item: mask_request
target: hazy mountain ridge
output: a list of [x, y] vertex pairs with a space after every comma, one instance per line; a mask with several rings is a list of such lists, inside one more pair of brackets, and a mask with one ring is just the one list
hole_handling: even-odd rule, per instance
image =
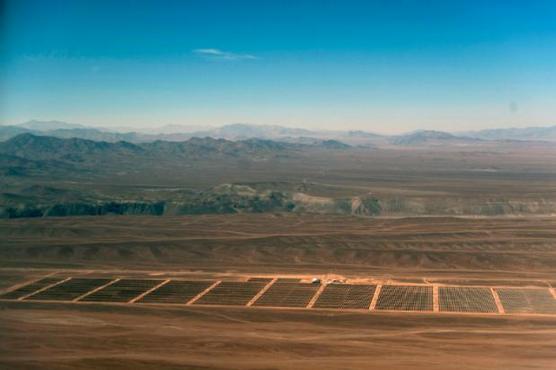
[[99, 141], [115, 142], [120, 141], [127, 141], [133, 143], [138, 143], [160, 141], [185, 141], [195, 137], [210, 137], [216, 139], [224, 139], [234, 141], [252, 139], [262, 139], [294, 143], [315, 145], [328, 140], [337, 140], [338, 133], [332, 132], [320, 132], [301, 129], [294, 129], [278, 126], [270, 126], [239, 124], [233, 124], [207, 130], [180, 132], [174, 132], [170, 129], [163, 133], [156, 129], [151, 130], [158, 133], [138, 132], [121, 132], [104, 129], [83, 126], [71, 128], [72, 124], [63, 124], [57, 127], [53, 120], [44, 122], [45, 127], [39, 128], [41, 121], [29, 121], [33, 124], [27, 124], [4, 126], [0, 126], [0, 141], [6, 140], [23, 133], [29, 133], [39, 136], [51, 136], [61, 138], [78, 138]]
[[462, 136], [457, 136], [446, 132], [429, 130], [419, 130], [414, 132], [402, 135], [399, 135], [391, 138], [390, 142], [395, 145], [410, 145], [433, 144], [443, 144], [447, 142], [452, 143], [473, 143], [481, 140]]
[[24, 133], [0, 143], [0, 181], [3, 182], [2, 177], [39, 178], [47, 179], [56, 176], [85, 182], [85, 175], [112, 179], [127, 174], [144, 171], [151, 173], [159, 168], [175, 168], [175, 171], [192, 166], [197, 162], [212, 163], [221, 166], [253, 163], [272, 159], [294, 157], [301, 151], [321, 150], [332, 151], [350, 148], [345, 144], [333, 141], [310, 145], [289, 143], [260, 139], [251, 139], [235, 141], [207, 137], [203, 138], [192, 138], [183, 142], [157, 141], [135, 144], [124, 141], [110, 142], [73, 138], [65, 139]]
[[472, 131], [459, 133], [459, 134], [475, 138], [487, 140], [531, 140], [552, 141], [556, 141], [556, 125], [552, 126], [546, 127], [507, 128], [497, 129], [489, 129], [477, 131]]
[[150, 137], [143, 139], [143, 135], [138, 133], [132, 132], [124, 133], [109, 131], [105, 131], [95, 128], [84, 127], [74, 128], [59, 128], [45, 129], [28, 128], [21, 126], [0, 126], [0, 141], [4, 141], [21, 134], [27, 133], [37, 136], [48, 136], [60, 138], [77, 138], [98, 141], [105, 141], [109, 142], [126, 141], [131, 142], [152, 141]]
[[223, 138], [238, 140], [238, 139], [257, 138], [274, 138], [298, 136], [306, 136], [317, 137], [319, 132], [298, 128], [290, 128], [274, 125], [258, 125], [235, 123], [236, 124], [231, 124], [209, 130], [193, 133], [197, 136], [213, 136]]
[[69, 123], [61, 121], [54, 120], [48, 121], [32, 120], [16, 125], [19, 127], [31, 130], [46, 131], [56, 130], [61, 129], [81, 129], [88, 128], [84, 125], [73, 123]]
[[137, 155], [144, 150], [140, 147], [133, 144], [121, 141], [116, 143], [112, 143], [75, 138], [64, 139], [48, 136], [37, 136], [29, 133], [25, 133], [14, 137], [4, 142], [0, 143], [0, 153], [7, 154], [31, 160], [63, 160], [73, 162], [78, 162], [83, 161], [85, 157], [105, 154], [116, 155], [126, 155], [130, 154]]
[[201, 138], [195, 137], [188, 140], [179, 142], [163, 141], [159, 140], [151, 142], [139, 143], [132, 143], [124, 141], [113, 142], [99, 141], [77, 138], [62, 138], [47, 136], [38, 136], [27, 132], [0, 143], [0, 154], [31, 160], [53, 160], [73, 162], [84, 162], [103, 158], [108, 161], [123, 158], [134, 160], [139, 159], [143, 160], [163, 158], [167, 160], [178, 159], [196, 159], [220, 157], [226, 157], [230, 158], [243, 157], [272, 156], [283, 152], [322, 147], [326, 149], [347, 149], [349, 145], [331, 140], [316, 144], [295, 144], [255, 138], [236, 141], [207, 137]]
[[445, 143], [450, 144], [464, 144], [479, 140], [496, 141], [512, 140], [519, 141], [556, 141], [556, 126], [544, 127], [489, 129], [486, 130], [461, 132], [447, 132], [431, 130], [419, 130], [398, 135], [384, 135], [359, 130], [343, 131], [311, 130], [300, 128], [293, 128], [275, 125], [258, 125], [238, 123], [215, 128], [209, 127], [201, 130], [199, 126], [185, 126], [173, 125], [147, 130], [123, 132], [114, 129], [91, 127], [83, 125], [58, 121], [42, 121], [35, 120], [24, 123], [10, 126], [0, 126], [0, 141], [6, 140], [23, 133], [51, 136], [61, 138], [78, 138], [99, 141], [113, 142], [124, 141], [137, 144], [141, 143], [159, 141], [173, 141], [177, 142], [186, 141], [194, 137], [208, 137], [235, 141], [250, 139], [262, 139], [290, 143], [316, 145], [331, 140], [354, 146], [364, 146], [369, 147], [393, 145], [414, 146]]
[[[556, 214], [556, 205], [550, 193], [544, 190], [554, 176], [554, 168], [544, 159], [555, 151], [552, 145], [518, 144], [468, 139], [460, 146], [461, 138], [446, 133], [425, 131], [397, 137], [400, 143], [383, 149], [351, 147], [340, 141], [307, 138], [308, 144], [303, 144], [255, 138], [235, 141], [205, 137], [176, 142], [158, 140], [140, 143], [96, 141], [76, 138], [67, 139], [24, 133], [0, 143], [0, 217], [25, 217], [121, 214], [179, 215], [184, 214], [257, 212], [297, 212], [366, 215], [467, 215]], [[496, 181], [503, 186], [507, 179], [526, 182], [531, 190], [526, 195], [511, 193], [501, 196]], [[458, 183], [450, 190], [439, 192], [434, 185], [436, 180], [445, 184]], [[518, 163], [506, 160], [508, 153], [526, 153]], [[529, 154], [533, 151], [541, 154], [532, 162]], [[478, 185], [483, 187], [478, 194], [475, 189]]]

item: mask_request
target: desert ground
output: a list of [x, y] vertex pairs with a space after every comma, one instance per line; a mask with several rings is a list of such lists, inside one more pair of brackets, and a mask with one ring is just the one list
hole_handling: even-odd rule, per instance
[[[115, 217], [81, 217], [4, 220], [0, 222], [1, 250], [1, 289], [5, 291], [44, 276], [102, 276], [135, 278], [235, 280], [250, 276], [312, 276], [342, 278], [354, 282], [380, 282], [386, 284], [427, 284], [548, 289], [556, 284], [555, 219], [550, 217], [485, 217], [463, 218], [437, 217], [395, 218], [362, 218], [345, 216], [278, 214], [245, 214], [174, 217], [123, 216]], [[447, 313], [337, 310], [167, 305], [14, 301], [0, 300], [0, 365], [7, 369], [308, 369], [552, 369], [556, 367], [556, 315]]]
[[99, 368], [122, 369], [416, 369], [554, 369], [556, 336], [556, 319], [511, 317], [435, 317], [431, 315], [331, 313], [271, 310], [177, 308], [173, 309], [53, 306], [17, 306], [2, 308], [2, 366], [7, 369], [88, 369]]

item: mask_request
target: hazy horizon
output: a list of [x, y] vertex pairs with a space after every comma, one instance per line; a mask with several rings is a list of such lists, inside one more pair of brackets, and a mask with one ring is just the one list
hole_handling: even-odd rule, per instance
[[[31, 119], [23, 122], [14, 122], [8, 123], [0, 122], [0, 126], [21, 126], [30, 123], [55, 123], [55, 122], [73, 125], [80, 125], [86, 128], [91, 128], [124, 133], [129, 132], [158, 133], [165, 130], [169, 133], [188, 132], [192, 132], [216, 129], [234, 125], [243, 125], [257, 127], [262, 126], [273, 127], [271, 126], [293, 129], [304, 129], [317, 132], [336, 131], [340, 132], [359, 131], [384, 135], [394, 135], [405, 134], [420, 131], [442, 131], [455, 134], [476, 131], [502, 129], [541, 128], [548, 128], [556, 126], [556, 124], [538, 125], [526, 125], [521, 127], [513, 126], [489, 127], [473, 130], [458, 129], [448, 130], [439, 130], [424, 128], [420, 128], [409, 130], [402, 130], [394, 132], [387, 132], [379, 129], [373, 130], [367, 130], [344, 128], [333, 129], [319, 128], [312, 128], [297, 126], [278, 124], [265, 124], [242, 122], [231, 122], [220, 125], [202, 125], [173, 123], [169, 124], [160, 124], [144, 126], [125, 126], [94, 124], [88, 124], [81, 122], [69, 122], [55, 119], [49, 120]], [[174, 131], [170, 130], [173, 128], [177, 129]]]
[[348, 1], [343, 3], [302, 1], [294, 3], [197, 1], [141, 2], [141, 8], [132, 1], [8, 1], [4, 2], [1, 19], [2, 29], [0, 124], [12, 124], [32, 120], [58, 120], [102, 127], [129, 127], [137, 130], [167, 125], [221, 126], [235, 122], [328, 130], [360, 130], [390, 134], [422, 129], [448, 131], [459, 131], [514, 127], [549, 126], [556, 122], [556, 22], [556, 2], [540, 1], [524, 7], [521, 2], [430, 2], [406, 1], [397, 3]]

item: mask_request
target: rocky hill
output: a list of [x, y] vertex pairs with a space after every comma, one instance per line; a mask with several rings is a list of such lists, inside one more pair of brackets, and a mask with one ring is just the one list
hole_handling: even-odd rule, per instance
[[[258, 139], [232, 141], [207, 137], [190, 139], [180, 142], [158, 141], [139, 143], [98, 141], [75, 138], [64, 139], [25, 133], [0, 143], [0, 217], [16, 217], [122, 214], [179, 215], [184, 214], [260, 212], [290, 212], [344, 214], [367, 216], [486, 215], [556, 214], [553, 187], [556, 174], [553, 158], [556, 150], [552, 145], [508, 142], [494, 142], [461, 138], [438, 132], [419, 132], [399, 138], [398, 143], [386, 148], [351, 146], [336, 140], [308, 140], [305, 144]], [[514, 191], [527, 186], [528, 192]]]

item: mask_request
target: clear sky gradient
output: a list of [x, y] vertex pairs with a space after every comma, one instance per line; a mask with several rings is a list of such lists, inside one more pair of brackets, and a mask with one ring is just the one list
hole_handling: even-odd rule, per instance
[[556, 1], [472, 1], [318, 1], [288, 0], [226, 1], [200, 0], [164, 1], [0, 0], [0, 122], [6, 124], [35, 119], [47, 120], [54, 119], [94, 125], [144, 127], [171, 124], [198, 125], [220, 125], [239, 122], [330, 129], [355, 129], [391, 133], [421, 128], [453, 131], [483, 128], [556, 124]]

